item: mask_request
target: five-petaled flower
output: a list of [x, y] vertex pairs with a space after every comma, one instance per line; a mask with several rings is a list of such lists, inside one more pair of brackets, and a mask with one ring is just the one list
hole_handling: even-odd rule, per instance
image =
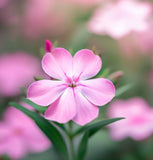
[[42, 80], [32, 83], [29, 88], [27, 97], [32, 101], [42, 106], [49, 106], [45, 113], [45, 118], [49, 120], [56, 121], [60, 123], [65, 123], [72, 119], [75, 122], [80, 125], [84, 125], [89, 122], [96, 118], [97, 118], [99, 110], [98, 106], [102, 106], [111, 101], [115, 94], [115, 88], [112, 82], [106, 79], [102, 78], [89, 79], [97, 74], [100, 70], [102, 65], [101, 58], [97, 55], [95, 55], [92, 51], [87, 49], [83, 49], [79, 51], [72, 57], [70, 53], [66, 49], [62, 48], [56, 48], [51, 51], [45, 54], [42, 60], [42, 64], [43, 70], [51, 77], [55, 80]]

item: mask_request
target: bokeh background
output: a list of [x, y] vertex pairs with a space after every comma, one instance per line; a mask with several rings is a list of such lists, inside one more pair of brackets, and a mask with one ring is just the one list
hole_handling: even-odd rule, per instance
[[[73, 53], [81, 49], [86, 48], [90, 49], [102, 57], [103, 65], [101, 75], [114, 81], [117, 88], [129, 84], [133, 86], [117, 98], [125, 101], [125, 107], [128, 100], [137, 97], [144, 101], [146, 106], [152, 113], [153, 101], [153, 0], [42, 0], [0, 0], [0, 115], [1, 119], [0, 126], [4, 123], [4, 115], [8, 107], [8, 102], [13, 101], [19, 102], [21, 97], [26, 96], [26, 90], [29, 84], [34, 81], [34, 77], [46, 77], [41, 68], [41, 59], [43, 55], [45, 44], [45, 40], [48, 39], [56, 46], [62, 47], [67, 49]], [[115, 139], [111, 136], [115, 130], [110, 130], [111, 126], [100, 131], [89, 140], [88, 151], [85, 159], [88, 160], [139, 160], [153, 160], [153, 123], [139, 120], [135, 125], [140, 132], [144, 132], [145, 138], [135, 139], [130, 134], [130, 130], [124, 137]], [[59, 159], [58, 155], [52, 147], [48, 146], [40, 151], [35, 152], [27, 151], [25, 155], [15, 159], [28, 160], [47, 160], [51, 159], [55, 160]], [[104, 119], [109, 118], [108, 108], [111, 108], [111, 104], [101, 108], [99, 118]], [[3, 137], [1, 126], [0, 128], [0, 159], [4, 159], [3, 151]], [[147, 112], [140, 111], [139, 117], [148, 117]], [[150, 130], [145, 134], [146, 127], [140, 126], [144, 122]], [[131, 114], [134, 111], [129, 111], [126, 116]], [[143, 102], [135, 105], [143, 106]], [[117, 73], [112, 76], [115, 71], [122, 71]], [[11, 143], [12, 147], [15, 147], [15, 143]], [[129, 127], [132, 130], [129, 126], [123, 125], [123, 128]], [[151, 116], [153, 120], [153, 113]]]

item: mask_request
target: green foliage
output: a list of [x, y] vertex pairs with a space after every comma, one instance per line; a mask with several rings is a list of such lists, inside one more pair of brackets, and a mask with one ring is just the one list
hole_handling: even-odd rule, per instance
[[58, 41], [55, 41], [53, 45], [54, 45], [55, 48], [59, 47], [58, 46]]
[[88, 140], [89, 136], [89, 132], [87, 132], [89, 131], [85, 132], [83, 136], [79, 145], [78, 152], [78, 160], [83, 160], [84, 157], [87, 151]]
[[3, 160], [10, 160], [10, 158], [6, 155], [4, 155], [3, 158]]
[[40, 56], [43, 57], [45, 53], [45, 51], [43, 47], [41, 47], [40, 50]]
[[119, 120], [123, 119], [125, 118], [112, 118], [114, 119], [110, 119], [97, 122], [93, 124], [86, 125], [75, 132], [75, 135], [77, 135], [81, 133], [85, 133], [84, 134], [79, 145], [78, 154], [78, 160], [83, 160], [84, 157], [87, 150], [87, 146], [89, 138], [101, 129], [107, 125], [108, 125]]
[[75, 132], [75, 135], [85, 132], [89, 132], [89, 137], [91, 137], [93, 135], [103, 127], [105, 127], [105, 126], [117, 121], [120, 120], [125, 119], [123, 118], [114, 118], [110, 119], [97, 122], [93, 124], [88, 124], [82, 127]]
[[34, 103], [28, 99], [24, 98], [22, 98], [22, 101], [28, 104], [35, 109], [41, 113], [44, 114], [46, 110], [48, 107], [43, 107]]
[[43, 80], [43, 78], [41, 77], [34, 77], [35, 82], [36, 81]]
[[129, 90], [133, 87], [133, 84], [129, 84], [125, 85], [117, 89], [115, 94], [115, 98], [119, 97], [121, 95]]

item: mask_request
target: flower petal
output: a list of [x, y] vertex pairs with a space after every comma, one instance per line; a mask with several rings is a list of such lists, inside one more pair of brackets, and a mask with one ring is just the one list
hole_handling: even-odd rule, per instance
[[81, 93], [91, 102], [96, 105], [100, 106], [104, 105], [112, 100], [112, 99], [115, 95], [115, 88], [112, 82], [106, 79], [102, 78], [98, 78], [96, 79], [81, 81], [81, 85], [78, 87], [81, 89]]
[[74, 116], [73, 121], [80, 125], [84, 125], [90, 122], [96, 118], [98, 117], [99, 109], [98, 107], [91, 103], [78, 91], [76, 91], [75, 94], [77, 109], [77, 113], [75, 117]]
[[85, 49], [81, 49], [83, 50], [78, 51], [75, 55], [73, 59], [73, 72], [75, 73], [74, 77], [80, 77], [80, 79], [86, 79], [90, 78], [94, 76], [100, 71], [102, 64], [101, 58], [93, 53], [91, 50]]
[[46, 106], [47, 106], [52, 103], [62, 94], [64, 90], [67, 86], [66, 84], [65, 84], [61, 81], [45, 80], [41, 80], [36, 82], [35, 82], [31, 84], [29, 88], [28, 87], [27, 98], [29, 99], [35, 103], [39, 105]]
[[72, 66], [72, 57], [70, 53], [66, 50], [63, 48], [56, 48], [50, 53], [46, 53], [42, 60], [42, 66], [45, 72], [50, 76], [56, 79], [63, 79], [67, 78], [64, 76], [71, 74]]
[[67, 88], [61, 97], [49, 106], [50, 107], [46, 110], [45, 115], [45, 117], [46, 119], [56, 121], [60, 123], [65, 123], [72, 119], [75, 116], [76, 112], [76, 105], [74, 95], [73, 89], [71, 88]]
[[[8, 137], [11, 135], [10, 130], [10, 129], [7, 123], [1, 122], [0, 123], [0, 141], [2, 144], [3, 140], [4, 142], [6, 138], [7, 140], [7, 136]], [[1, 145], [0, 146], [0, 151], [1, 149]]]

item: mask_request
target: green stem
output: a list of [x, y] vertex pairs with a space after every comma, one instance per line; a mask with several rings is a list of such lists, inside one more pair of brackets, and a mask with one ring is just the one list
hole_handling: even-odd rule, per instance
[[70, 154], [70, 158], [68, 159], [72, 160], [76, 160], [75, 155], [74, 148], [74, 144], [73, 141], [74, 141], [73, 137], [74, 139], [73, 134], [73, 125], [71, 120], [69, 123], [69, 125], [68, 134], [70, 142], [70, 149], [71, 153]]
[[74, 145], [73, 143], [73, 139], [74, 138], [70, 139], [70, 143], [71, 151], [71, 160], [75, 160]]

